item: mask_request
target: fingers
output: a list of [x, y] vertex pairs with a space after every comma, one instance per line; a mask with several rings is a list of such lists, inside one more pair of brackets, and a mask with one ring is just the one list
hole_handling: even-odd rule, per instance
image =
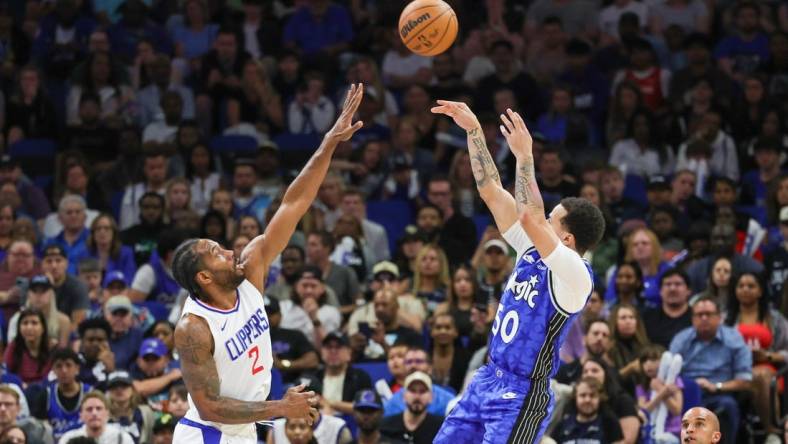
[[506, 128], [506, 132], [504, 132], [505, 136], [508, 132], [508, 134], [512, 134], [515, 130], [514, 124], [512, 123], [506, 115], [502, 114], [501, 113], [500, 118], [503, 124], [504, 125], [501, 126]]
[[303, 383], [296, 386], [293, 386], [288, 389], [287, 392], [294, 393], [302, 392], [305, 388], [306, 386], [307, 385]]
[[523, 131], [527, 134], [530, 135], [530, 133], [524, 121], [524, 120], [519, 113], [515, 112], [512, 114], [514, 114], [515, 124]]
[[443, 114], [451, 117], [452, 114], [449, 107], [445, 105], [442, 106], [432, 107], [430, 112], [437, 114]]

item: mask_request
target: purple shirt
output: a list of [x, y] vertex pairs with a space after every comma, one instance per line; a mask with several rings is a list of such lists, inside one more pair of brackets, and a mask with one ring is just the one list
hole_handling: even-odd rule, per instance
[[[665, 432], [667, 432], [678, 436], [681, 431], [681, 415], [674, 415], [669, 412], [665, 424]], [[638, 399], [643, 398], [647, 401], [651, 399], [651, 390], [645, 388], [641, 385], [636, 385], [636, 395]], [[679, 389], [683, 389], [684, 387], [683, 381], [681, 377], [677, 377], [675, 384]]]

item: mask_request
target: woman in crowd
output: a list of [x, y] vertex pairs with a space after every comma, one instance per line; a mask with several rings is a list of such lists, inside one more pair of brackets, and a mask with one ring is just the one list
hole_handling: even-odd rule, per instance
[[178, 215], [191, 210], [191, 184], [188, 179], [181, 177], [176, 177], [167, 182], [165, 194], [165, 222], [170, 223], [175, 223]]
[[58, 125], [58, 118], [54, 104], [49, 95], [44, 91], [41, 72], [34, 65], [27, 65], [20, 70], [18, 76], [19, 81], [17, 89], [11, 96], [6, 107], [6, 120], [5, 124], [8, 147], [21, 139], [48, 138], [57, 133]]
[[32, 384], [45, 381], [51, 367], [47, 323], [45, 315], [40, 310], [29, 308], [23, 308], [19, 314], [16, 336], [6, 349], [4, 359], [9, 372], [18, 375], [26, 387]]
[[[69, 343], [69, 337], [72, 330], [72, 326], [70, 318], [65, 314], [57, 310], [55, 297], [55, 293], [48, 279], [45, 275], [38, 275], [32, 280], [27, 293], [27, 299], [25, 303], [25, 308], [39, 311], [45, 315], [47, 327], [47, 334], [50, 348], [54, 349], [58, 347], [67, 347]], [[18, 311], [10, 320], [8, 326], [8, 342], [14, 341], [18, 331], [18, 325], [21, 315]]]
[[611, 330], [611, 348], [608, 352], [608, 356], [618, 372], [625, 389], [634, 388], [634, 379], [639, 370], [639, 357], [643, 348], [649, 344], [644, 325], [636, 307], [626, 304], [619, 304], [612, 309], [608, 322]]
[[85, 258], [93, 258], [98, 260], [103, 274], [109, 273], [113, 271], [121, 271], [127, 280], [126, 284], [130, 285], [137, 269], [133, 251], [131, 247], [121, 244], [118, 227], [113, 216], [107, 213], [102, 213], [92, 221], [89, 236], [86, 243], [85, 254], [69, 263], [69, 272], [76, 275], [79, 262]]
[[[471, 321], [471, 310], [476, 302], [476, 297], [478, 290], [478, 282], [475, 278], [476, 274], [475, 270], [469, 266], [465, 265], [460, 265], [454, 271], [452, 275], [451, 284], [446, 295], [446, 301], [439, 304], [435, 310], [434, 317], [443, 314], [449, 314], [453, 319], [457, 330], [460, 337], [469, 337], [473, 328]], [[482, 301], [481, 305], [486, 305], [488, 301]]]
[[226, 237], [231, 238], [235, 236], [235, 221], [233, 217], [234, 205], [232, 197], [232, 193], [228, 190], [223, 188], [218, 188], [212, 192], [210, 203], [208, 210], [213, 210], [218, 212], [223, 216], [226, 221], [225, 233]]
[[623, 442], [627, 444], [634, 444], [637, 440], [641, 422], [636, 403], [633, 397], [622, 389], [618, 378], [614, 375], [613, 371], [604, 360], [596, 358], [590, 358], [583, 363], [581, 378], [589, 377], [595, 379], [603, 385], [603, 390], [607, 397], [609, 406], [619, 420], [624, 438]]
[[445, 302], [447, 291], [450, 285], [448, 261], [442, 249], [434, 244], [428, 244], [423, 246], [416, 257], [415, 264], [416, 268], [414, 272], [413, 280], [412, 293], [426, 304], [428, 313], [433, 313], [440, 303]]
[[281, 96], [272, 85], [268, 74], [264, 65], [258, 61], [250, 58], [244, 65], [241, 78], [241, 87], [244, 93], [238, 97], [240, 106], [240, 119], [245, 122], [253, 122], [266, 134], [272, 134], [281, 130], [285, 126], [284, 113]]
[[754, 273], [745, 272], [733, 280], [733, 292], [729, 297], [725, 324], [736, 327], [752, 350], [754, 399], [756, 410], [763, 423], [767, 425], [769, 433], [779, 433], [771, 424], [770, 384], [778, 368], [788, 363], [788, 321], [779, 311], [770, 308], [766, 292], [766, 287], [762, 276]]
[[472, 217], [482, 208], [480, 199], [471, 167], [470, 157], [467, 150], [457, 150], [452, 158], [449, 170], [448, 176], [452, 186], [453, 197], [458, 206], [461, 213], [467, 217]]
[[127, 85], [121, 83], [111, 68], [112, 64], [112, 57], [110, 53], [101, 51], [90, 53], [87, 63], [88, 67], [85, 71], [85, 75], [71, 87], [66, 104], [67, 123], [71, 125], [80, 124], [79, 109], [83, 93], [92, 92], [99, 95], [100, 101], [100, 114], [102, 122], [111, 119], [131, 122], [135, 116], [131, 113], [133, 109], [131, 105], [134, 99], [133, 90]]
[[261, 224], [254, 216], [246, 215], [240, 217], [238, 221], [238, 226], [236, 232], [240, 236], [244, 236], [249, 239], [253, 239], [261, 234], [262, 234], [263, 230]]
[[[213, 157], [209, 149], [205, 144], [198, 143], [191, 148], [189, 155], [189, 161], [186, 167], [186, 176], [191, 184], [191, 206], [198, 214], [203, 215], [208, 209], [213, 207], [212, 194], [221, 187], [222, 183], [221, 175], [217, 171]], [[230, 200], [231, 205], [230, 211], [232, 211], [232, 201]]]
[[[659, 305], [660, 298], [659, 293], [659, 280], [662, 273], [668, 268], [668, 264], [662, 260], [662, 250], [658, 239], [654, 232], [647, 228], [638, 228], [629, 236], [624, 260], [627, 262], [636, 262], [641, 271], [643, 286], [643, 295], [645, 306], [655, 306]], [[614, 287], [610, 281], [608, 291], [605, 297], [606, 301], [610, 301], [613, 295]]]
[[433, 317], [431, 330], [432, 346], [432, 377], [434, 383], [452, 387], [456, 393], [460, 393], [471, 356], [470, 352], [458, 342], [458, 333], [452, 314], [444, 313]]
[[614, 288], [614, 293], [615, 299], [609, 301], [610, 305], [621, 304], [626, 304], [638, 307], [643, 307], [643, 280], [642, 271], [636, 262], [625, 262], [618, 266], [615, 273]]
[[612, 104], [609, 110], [607, 121], [606, 133], [607, 145], [611, 147], [620, 140], [625, 139], [629, 123], [637, 110], [643, 106], [643, 101], [642, 94], [637, 84], [629, 81], [623, 81], [616, 86]]
[[223, 246], [227, 246], [227, 234], [228, 220], [220, 211], [212, 210], [206, 213], [202, 218], [200, 232], [202, 237], [213, 240]]
[[210, 23], [211, 18], [206, 3], [200, 0], [187, 0], [183, 5], [184, 10], [183, 19], [183, 25], [176, 26], [172, 31], [172, 39], [175, 45], [175, 55], [188, 61], [198, 59], [212, 49], [214, 41], [218, 33], [219, 25], [214, 23]]
[[627, 129], [626, 138], [617, 142], [613, 146], [609, 161], [610, 165], [616, 166], [629, 174], [639, 175], [645, 179], [651, 176], [672, 172], [673, 164], [672, 151], [660, 139], [659, 131], [652, 113], [645, 108], [637, 109], [631, 117]]
[[682, 389], [685, 387], [679, 375], [673, 384], [668, 384], [657, 376], [664, 349], [658, 345], [649, 345], [641, 350], [638, 361], [640, 370], [637, 378], [638, 383], [635, 389], [639, 407], [650, 415], [654, 415], [658, 406], [664, 403], [668, 411], [664, 431], [676, 436], [677, 443], [681, 428], [681, 416], [684, 402]]
[[693, 296], [690, 300], [690, 304], [701, 297], [707, 296], [713, 298], [718, 304], [722, 313], [727, 312], [727, 307], [733, 288], [731, 283], [732, 271], [732, 264], [729, 258], [724, 257], [720, 257], [713, 263], [707, 286], [705, 290], [697, 295]]

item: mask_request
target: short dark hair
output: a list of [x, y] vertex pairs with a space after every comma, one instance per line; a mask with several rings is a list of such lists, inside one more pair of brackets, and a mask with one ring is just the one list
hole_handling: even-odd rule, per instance
[[157, 245], [157, 252], [161, 260], [163, 261], [168, 253], [176, 250], [183, 242], [189, 238], [189, 233], [181, 229], [174, 228], [170, 228], [162, 231], [159, 235]]
[[694, 307], [698, 305], [699, 303], [704, 302], [709, 302], [713, 304], [717, 313], [721, 313], [721, 308], [719, 303], [716, 299], [709, 295], [703, 295], [694, 301], [691, 307], [692, 312], [694, 313]]
[[688, 274], [683, 270], [679, 268], [671, 268], [664, 272], [659, 280], [660, 289], [661, 288], [665, 280], [673, 276], [679, 276], [684, 282], [687, 287], [690, 287], [690, 279]]
[[561, 200], [561, 205], [566, 209], [567, 213], [561, 222], [575, 238], [575, 246], [578, 252], [581, 254], [594, 247], [601, 239], [605, 230], [605, 220], [601, 210], [588, 200], [583, 198], [569, 197]]
[[70, 360], [76, 364], [81, 366], [81, 361], [79, 356], [76, 352], [69, 348], [58, 348], [52, 353], [51, 357], [51, 361], [53, 365], [59, 361], [65, 361]]
[[143, 200], [150, 198], [154, 198], [159, 201], [161, 205], [163, 211], [165, 204], [165, 197], [160, 194], [156, 192], [152, 191], [148, 191], [143, 194], [139, 199], [137, 203], [140, 207], [142, 204]]
[[417, 216], [423, 209], [428, 208], [434, 209], [438, 214], [441, 219], [442, 219], [444, 215], [442, 210], [437, 206], [431, 203], [427, 202], [419, 206], [419, 207], [416, 212]]
[[108, 321], [103, 317], [98, 317], [96, 318], [90, 318], [83, 321], [79, 324], [78, 329], [79, 338], [83, 338], [87, 330], [102, 330], [106, 333], [108, 340], [111, 336], [112, 329]]
[[781, 152], [782, 144], [778, 137], [770, 136], [760, 136], [757, 140], [754, 146], [754, 151], [756, 152], [766, 150], [773, 151], [777, 153]]
[[320, 239], [322, 245], [332, 251], [333, 251], [335, 245], [335, 241], [333, 235], [329, 232], [325, 230], [318, 230], [310, 233], [309, 232], [309, 236], [318, 236]]
[[510, 41], [503, 39], [496, 41], [492, 43], [490, 48], [490, 52], [492, 52], [499, 48], [504, 48], [513, 53], [514, 49], [513, 45]]
[[196, 280], [196, 274], [204, 268], [204, 265], [201, 256], [196, 252], [195, 247], [199, 239], [189, 239], [179, 245], [175, 251], [172, 263], [172, 269], [173, 277], [180, 286], [188, 291], [193, 298], [198, 299], [202, 296], [202, 290]]
[[302, 261], [305, 260], [305, 253], [304, 249], [300, 246], [296, 244], [288, 244], [283, 250], [283, 252], [287, 250], [292, 250], [297, 251]]

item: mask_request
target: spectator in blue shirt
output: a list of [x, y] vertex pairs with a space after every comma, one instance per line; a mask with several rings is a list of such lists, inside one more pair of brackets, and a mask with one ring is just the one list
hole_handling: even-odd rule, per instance
[[58, 217], [64, 229], [56, 236], [47, 240], [45, 243], [47, 246], [55, 244], [61, 247], [71, 263], [78, 264], [79, 258], [87, 255], [87, 241], [90, 235], [90, 230], [85, 227], [86, 211], [86, 205], [85, 201], [81, 196], [75, 195], [68, 195], [62, 198], [58, 207]]
[[69, 273], [76, 275], [79, 263], [86, 258], [94, 258], [98, 260], [101, 269], [105, 274], [116, 271], [120, 271], [125, 275], [128, 286], [137, 269], [132, 248], [121, 244], [118, 227], [112, 215], [103, 213], [94, 219], [91, 225], [85, 248], [78, 253], [71, 254], [69, 258]]
[[156, 52], [170, 54], [172, 53], [172, 44], [164, 28], [148, 18], [149, 7], [141, 0], [127, 0], [117, 8], [122, 14], [121, 20], [107, 29], [110, 39], [113, 53], [127, 61], [132, 61], [135, 55], [138, 43], [144, 40], [151, 42]]
[[136, 356], [143, 339], [143, 332], [140, 328], [133, 327], [133, 316], [132, 318], [133, 307], [128, 297], [124, 295], [117, 295], [108, 299], [105, 305], [104, 312], [104, 316], [111, 327], [112, 333], [109, 339], [109, 347], [115, 359], [115, 368], [127, 369]]
[[769, 59], [769, 37], [759, 29], [760, 13], [759, 7], [755, 2], [746, 1], [738, 3], [734, 9], [735, 25], [736, 30], [735, 34], [724, 38], [716, 47], [714, 56], [718, 61], [720, 68], [735, 79], [741, 82], [744, 75], [754, 73], [760, 65]]
[[218, 33], [219, 26], [217, 24], [207, 23], [210, 19], [207, 6], [202, 0], [188, 0], [184, 5], [184, 24], [174, 28], [172, 32], [172, 37], [175, 44], [175, 53], [177, 57], [182, 57], [188, 60], [196, 59], [211, 50], [214, 41]]
[[[432, 368], [431, 357], [422, 347], [412, 347], [406, 352], [405, 359], [405, 366], [408, 375], [418, 372], [423, 372], [428, 375], [432, 375]], [[435, 415], [444, 416], [449, 402], [455, 397], [453, 390], [436, 384], [432, 384], [432, 399], [427, 408], [427, 413]], [[405, 410], [404, 390], [400, 390], [384, 403], [384, 416], [389, 416], [401, 413]]]
[[348, 49], [353, 36], [353, 32], [351, 16], [345, 7], [333, 3], [329, 0], [313, 0], [293, 14], [284, 29], [283, 41], [285, 46], [300, 52], [308, 57], [315, 56], [335, 56]]
[[693, 326], [683, 330], [676, 335], [670, 344], [670, 352], [679, 354], [683, 357], [682, 378], [695, 380], [703, 391], [701, 404], [709, 409], [720, 412], [727, 419], [722, 422], [723, 436], [727, 443], [735, 440], [740, 421], [740, 407], [733, 393], [749, 390], [752, 374], [752, 354], [739, 332], [734, 328], [722, 324], [722, 319], [718, 302], [710, 297], [700, 297], [692, 307], [692, 320]]

